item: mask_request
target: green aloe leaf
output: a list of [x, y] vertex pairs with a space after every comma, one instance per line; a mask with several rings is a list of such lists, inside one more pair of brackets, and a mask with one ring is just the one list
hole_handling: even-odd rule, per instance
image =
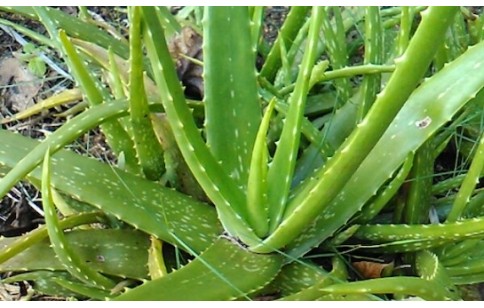
[[255, 141], [248, 178], [247, 191], [247, 206], [249, 214], [249, 222], [253, 227], [258, 236], [262, 238], [269, 232], [269, 220], [267, 200], [267, 176], [268, 152], [266, 140], [267, 130], [268, 132], [271, 117], [275, 104], [275, 100], [272, 100], [269, 104], [263, 118]]
[[[166, 241], [176, 245], [179, 240], [196, 252], [202, 251], [208, 247], [223, 230], [215, 213], [209, 205], [197, 201], [190, 197], [149, 181], [89, 158], [82, 157], [69, 151], [61, 150], [52, 157], [52, 165], [60, 167], [53, 170], [52, 179], [52, 186], [56, 189], [115, 216], [133, 226]], [[8, 131], [0, 130], [0, 136], [3, 141], [0, 145], [0, 163], [10, 167], [20, 166], [21, 157], [33, 153], [40, 153], [45, 150], [49, 143], [40, 143], [36, 141]], [[103, 117], [102, 109], [108, 109], [109, 104], [104, 104], [85, 111]], [[39, 169], [34, 169], [29, 176], [37, 179], [41, 177]], [[127, 103], [113, 105], [122, 110], [127, 110]], [[32, 166], [36, 165], [41, 161], [37, 159]], [[98, 124], [94, 121], [93, 125]]]
[[249, 11], [251, 14], [251, 29], [252, 49], [257, 51], [259, 43], [263, 38], [261, 35], [262, 26], [264, 17], [264, 10], [265, 8], [260, 6], [256, 6], [254, 7], [249, 7]]
[[203, 253], [194, 260], [184, 267], [164, 277], [150, 281], [119, 296], [114, 300], [230, 300], [247, 297], [247, 295], [261, 288], [273, 279], [282, 266], [282, 256], [273, 254], [273, 255], [254, 254], [229, 239], [222, 237]]
[[335, 256], [332, 263], [332, 271], [325, 275], [315, 283], [299, 292], [292, 294], [292, 295], [281, 298], [281, 300], [290, 301], [302, 301], [315, 300], [320, 297], [325, 293], [320, 291], [325, 287], [335, 283], [346, 281], [348, 273], [347, 272], [345, 263], [339, 258]]
[[251, 155], [261, 118], [261, 106], [258, 98], [255, 65], [255, 51], [251, 45], [250, 20], [247, 7], [206, 7], [204, 14], [204, 30], [203, 51], [204, 55], [205, 125], [207, 144], [215, 159], [219, 161], [224, 171], [240, 186], [246, 187]]
[[297, 158], [297, 152], [299, 147], [300, 135], [306, 100], [311, 74], [311, 69], [314, 65], [316, 58], [317, 41], [322, 20], [322, 8], [314, 8], [312, 13], [307, 45], [301, 66], [300, 72], [297, 78], [295, 90], [290, 98], [289, 107], [277, 148], [267, 174], [270, 228], [271, 233], [280, 225], [285, 209]]
[[66, 239], [62, 229], [61, 229], [54, 204], [53, 204], [51, 188], [51, 172], [50, 149], [48, 149], [45, 154], [42, 175], [42, 201], [47, 228], [52, 247], [55, 252], [57, 257], [70, 274], [89, 285], [103, 289], [109, 289], [115, 286], [115, 282], [104, 276], [94, 269], [86, 264], [86, 260], [84, 260], [75, 252], [70, 244]]
[[443, 125], [449, 121], [466, 103], [470, 103], [472, 99], [484, 84], [484, 73], [478, 74], [482, 70], [477, 70], [475, 74], [464, 80], [462, 76], [462, 71], [471, 71], [482, 64], [481, 54], [484, 49], [484, 43], [471, 48], [464, 54], [420, 86], [409, 99], [383, 136], [338, 196], [308, 229], [308, 234], [313, 234], [310, 240], [304, 234], [290, 246], [295, 247], [301, 244], [306, 250], [328, 237], [356, 213], [360, 208], [398, 168], [409, 154], [415, 151]]
[[187, 164], [195, 177], [210, 199], [216, 206], [221, 221], [228, 232], [248, 243], [260, 243], [259, 239], [247, 222], [246, 196], [236, 182], [225, 171], [212, 154], [202, 138], [194, 121], [191, 111], [188, 107], [171, 58], [166, 45], [163, 31], [157, 18], [156, 11], [148, 7], [142, 7], [145, 32], [144, 36], [149, 58], [152, 64], [155, 78], [167, 117], [178, 145]]
[[[335, 6], [336, 7], [324, 7], [322, 14], [322, 30], [325, 40], [325, 46], [332, 65], [333, 69], [339, 69], [344, 67], [347, 65], [348, 59], [345, 29], [344, 27], [340, 8]], [[348, 78], [342, 78], [334, 81], [335, 83], [338, 100], [338, 102], [347, 102], [351, 96], [350, 85]], [[341, 103], [337, 103], [337, 107], [341, 106]], [[329, 17], [330, 12], [333, 16], [333, 18]]]
[[281, 63], [280, 44], [285, 44], [286, 50], [288, 49], [289, 45], [294, 39], [306, 20], [310, 7], [294, 6], [296, 7], [292, 7], [283, 25], [280, 30], [280, 33], [275, 41], [260, 73], [260, 76], [272, 82], [275, 77], [277, 72], [280, 67]]
[[[43, 226], [26, 234], [19, 238], [0, 238], [0, 248], [2, 248], [0, 255], [0, 264], [2, 264], [9, 259], [48, 237], [47, 228]], [[86, 213], [75, 214], [59, 221], [60, 228], [64, 229], [71, 228], [84, 224], [95, 223], [102, 223], [105, 217], [101, 212], [90, 212]]]
[[[381, 21], [380, 11], [378, 7], [371, 6], [366, 8], [365, 27], [365, 50], [364, 63], [365, 65], [374, 64], [374, 65], [383, 64], [384, 51], [383, 44], [383, 29]], [[363, 98], [358, 110], [358, 121], [362, 120], [375, 100], [377, 94], [380, 90], [381, 80], [381, 75], [378, 74], [365, 76], [361, 88]]]
[[[91, 267], [100, 272], [109, 275], [140, 280], [149, 278], [147, 269], [149, 241], [148, 236], [142, 232], [130, 230], [97, 229], [69, 231], [65, 233], [65, 238], [75, 253]], [[42, 270], [62, 271], [66, 269], [56, 256], [47, 237], [47, 232], [43, 232], [46, 237], [42, 240], [36, 243], [32, 240], [33, 234], [14, 238], [0, 239], [0, 247], [3, 255], [4, 250], [15, 249], [16, 253], [7, 261], [0, 263], [0, 272], [14, 272]], [[17, 248], [20, 243], [26, 243], [30, 245], [23, 251]]]
[[165, 170], [163, 155], [163, 150], [155, 134], [151, 120], [149, 107], [143, 80], [144, 76], [142, 63], [143, 59], [143, 55], [141, 43], [141, 13], [139, 7], [133, 7], [129, 9], [130, 29], [130, 52], [129, 85], [129, 98], [130, 108], [129, 112], [136, 151], [139, 162], [146, 177], [151, 180], [157, 180], [161, 177]]
[[440, 262], [438, 257], [433, 253], [427, 250], [424, 250], [416, 253], [415, 262], [417, 271], [420, 277], [429, 281], [436, 283], [448, 291], [449, 294], [454, 294], [453, 299], [459, 299], [459, 294], [449, 275], [450, 273]]
[[355, 232], [354, 236], [359, 239], [382, 243], [400, 240], [439, 240], [456, 241], [467, 238], [474, 237], [484, 237], [484, 217], [467, 219], [452, 223], [434, 224], [408, 225], [402, 224], [374, 225], [363, 225]]
[[405, 160], [402, 166], [390, 183], [386, 186], [382, 192], [378, 194], [374, 200], [372, 200], [370, 204], [366, 205], [358, 215], [357, 222], [360, 223], [366, 223], [370, 221], [376, 216], [391, 199], [397, 192], [400, 187], [404, 182], [411, 168], [413, 163], [414, 155], [411, 153]]
[[[53, 153], [54, 152], [76, 139], [88, 130], [102, 123], [103, 121], [111, 119], [126, 113], [127, 108], [118, 102], [116, 103], [108, 103], [97, 106], [87, 110], [74, 119], [67, 125], [61, 127], [53, 133], [42, 143], [22, 158], [21, 163], [12, 168], [5, 177], [0, 180], [0, 196], [4, 196], [16, 183], [22, 179], [34, 168], [42, 162], [45, 152], [50, 147]], [[8, 154], [6, 150], [4, 154]], [[8, 147], [7, 143], [5, 146]]]
[[[446, 30], [456, 12], [456, 8], [431, 7], [423, 15], [422, 21], [405, 54], [396, 61], [396, 68], [384, 91], [380, 94], [365, 118], [357, 127], [331, 159], [317, 173], [311, 184], [292, 199], [286, 210], [284, 219], [272, 235], [266, 239], [262, 245], [251, 247], [254, 251], [268, 251], [285, 246], [297, 237], [338, 194], [347, 183], [391, 123], [424, 74], [433, 57], [435, 50], [435, 45], [442, 40]], [[330, 220], [333, 226], [327, 225], [317, 232], [324, 235], [318, 238], [325, 239], [350, 218], [356, 211], [348, 206], [337, 210], [333, 209], [325, 213], [325, 220]], [[472, 90], [466, 96], [466, 100], [477, 91]], [[336, 215], [339, 211], [348, 211], [348, 213]], [[398, 164], [399, 166], [404, 159], [399, 159]], [[416, 120], [421, 122], [425, 117]], [[415, 128], [415, 120], [411, 124]], [[318, 243], [311, 243], [310, 246]], [[450, 116], [444, 120], [449, 120]], [[448, 91], [443, 93], [450, 94]], [[426, 139], [429, 135], [425, 134]]]
[[24, 281], [33, 281], [33, 288], [38, 292], [45, 295], [49, 295], [62, 297], [67, 298], [79, 298], [79, 294], [68, 289], [62, 287], [54, 281], [60, 278], [67, 280], [76, 280], [68, 272], [50, 271], [33, 271], [31, 272], [23, 273], [12, 276], [2, 279], [2, 283], [12, 283]]
[[[112, 296], [110, 291], [101, 289], [72, 280], [67, 278], [59, 277], [52, 277], [52, 281], [56, 284], [63, 288], [81, 295], [87, 298], [98, 300], [104, 300]], [[79, 297], [79, 295], [76, 296]]]
[[434, 173], [434, 167], [435, 157], [433, 154], [434, 147], [432, 142], [433, 138], [430, 138], [416, 151], [412, 168], [409, 177], [410, 183], [405, 184], [405, 188], [408, 189], [408, 195], [404, 209], [402, 223], [412, 224], [427, 223], [429, 219], [428, 215], [431, 204], [431, 196], [432, 176]]
[[[88, 68], [63, 30], [59, 31], [59, 41], [66, 56], [67, 63], [70, 67], [73, 74], [76, 78], [84, 92], [90, 105], [93, 106], [103, 103], [104, 100], [108, 98], [106, 93], [102, 91], [102, 87], [97, 79], [93, 77]], [[117, 120], [112, 120], [100, 126], [105, 133], [108, 141], [114, 152], [119, 155], [123, 153], [125, 158], [127, 169], [138, 173], [138, 160], [137, 160], [133, 142], [127, 133]]]
[[417, 296], [426, 300], [450, 300], [455, 299], [455, 296], [440, 285], [418, 277], [390, 277], [386, 278], [381, 278], [362, 281], [352, 282], [341, 284], [333, 284], [322, 289], [322, 291], [335, 295], [344, 294], [399, 294]]

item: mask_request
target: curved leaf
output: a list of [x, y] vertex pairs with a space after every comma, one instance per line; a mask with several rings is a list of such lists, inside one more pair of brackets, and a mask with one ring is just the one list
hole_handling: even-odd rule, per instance
[[261, 288], [273, 279], [281, 267], [283, 258], [279, 255], [264, 255], [251, 253], [239, 244], [225, 238], [221, 238], [194, 260], [184, 267], [162, 278], [150, 281], [140, 286], [126, 292], [114, 300], [189, 300], [230, 300], [243, 297]]

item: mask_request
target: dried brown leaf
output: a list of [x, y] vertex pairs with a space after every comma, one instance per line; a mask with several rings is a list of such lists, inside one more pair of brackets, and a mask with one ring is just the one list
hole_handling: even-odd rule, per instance
[[42, 86], [42, 84], [35, 75], [31, 73], [19, 59], [12, 57], [10, 58], [6, 58], [0, 61], [0, 87], [5, 87], [8, 89], [5, 93], [7, 97], [6, 102], [14, 111], [23, 111], [34, 104], [33, 98], [37, 95]]
[[362, 276], [363, 277], [367, 279], [380, 278], [382, 277], [382, 271], [387, 267], [393, 264], [394, 263], [380, 263], [368, 261], [359, 261], [357, 262], [353, 262], [352, 264], [353, 266]]

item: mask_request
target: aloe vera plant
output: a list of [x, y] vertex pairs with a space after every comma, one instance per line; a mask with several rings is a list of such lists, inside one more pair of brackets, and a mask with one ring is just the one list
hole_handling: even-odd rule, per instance
[[[467, 20], [474, 36], [459, 50], [450, 33], [462, 31], [463, 13], [456, 7], [432, 7], [424, 9], [414, 34], [409, 34], [410, 17], [421, 8], [366, 8], [292, 7], [277, 39], [266, 54], [260, 32], [262, 8], [232, 7], [193, 8], [193, 18], [203, 37], [203, 63], [188, 59], [203, 67], [204, 98], [187, 100], [168, 45], [181, 30], [188, 8], [174, 17], [166, 7], [128, 7], [129, 41], [117, 40], [88, 24], [90, 31], [77, 30], [85, 22], [55, 9], [1, 7], [40, 21], [49, 32], [47, 37], [17, 26], [19, 31], [55, 49], [64, 60], [90, 106], [40, 142], [0, 129], [1, 196], [25, 177], [42, 191], [46, 225], [15, 239], [0, 239], [0, 272], [18, 273], [2, 280], [6, 283], [28, 280], [42, 293], [83, 298], [121, 300], [212, 300], [253, 299], [269, 294], [283, 300], [375, 300], [413, 296], [431, 300], [454, 300], [462, 298], [455, 285], [483, 283], [482, 252], [484, 229], [482, 188], [477, 185], [484, 172], [484, 90], [482, 25]], [[62, 148], [99, 125], [118, 160], [118, 167], [72, 153]], [[466, 155], [465, 171], [433, 185], [434, 163], [459, 133], [474, 143]], [[371, 258], [375, 253], [384, 254], [411, 269], [370, 280], [355, 281], [355, 270], [347, 262], [358, 254]], [[355, 56], [346, 39], [348, 30], [361, 34], [358, 44], [365, 49], [362, 66], [349, 61]], [[255, 68], [257, 53], [266, 55], [260, 72]], [[427, 212], [434, 207], [439, 216], [432, 224]], [[364, 75], [362, 83], [351, 79], [353, 73]], [[94, 69], [110, 80], [106, 85]], [[188, 189], [179, 183], [192, 183], [196, 188]], [[69, 216], [59, 220], [56, 209]], [[137, 261], [134, 267], [124, 262], [128, 259]], [[441, 51], [445, 43], [455, 49]]]

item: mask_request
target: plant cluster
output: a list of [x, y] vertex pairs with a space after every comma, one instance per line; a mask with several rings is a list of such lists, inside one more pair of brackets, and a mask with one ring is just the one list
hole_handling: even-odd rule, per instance
[[[463, 297], [458, 286], [484, 282], [484, 192], [479, 182], [484, 172], [484, 42], [484, 15], [460, 7], [292, 7], [272, 45], [266, 42], [263, 33], [264, 7], [186, 7], [173, 14], [165, 7], [128, 7], [128, 40], [88, 20], [45, 7], [4, 7], [0, 9], [40, 21], [48, 32], [44, 35], [0, 19], [38, 43], [58, 51], [88, 107], [40, 142], [0, 129], [1, 197], [25, 177], [41, 190], [46, 225], [20, 237], [0, 239], [0, 271], [16, 273], [2, 280], [3, 284], [29, 280], [40, 293], [87, 299], [134, 300], [211, 300], [256, 299], [269, 295], [281, 300], [380, 300], [416, 297], [427, 300], [457, 300]], [[89, 130], [100, 127], [118, 161], [114, 166], [67, 151], [64, 147]], [[180, 76], [199, 77], [196, 84], [204, 98], [188, 97]], [[63, 102], [61, 93], [49, 98], [52, 106]], [[185, 49], [172, 43], [181, 37], [188, 41]], [[197, 50], [196, 36], [201, 35], [201, 50]]]

